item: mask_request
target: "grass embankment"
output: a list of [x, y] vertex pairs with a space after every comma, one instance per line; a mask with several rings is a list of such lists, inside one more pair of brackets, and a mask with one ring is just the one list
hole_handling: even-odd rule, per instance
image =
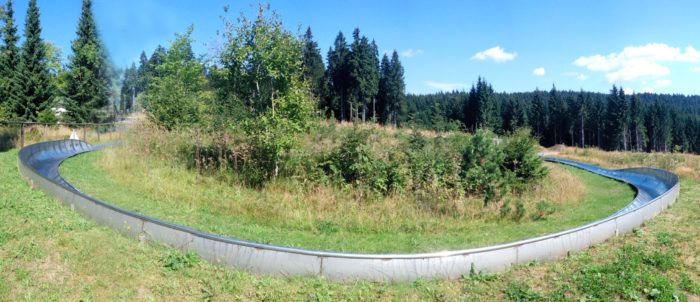
[[560, 261], [515, 267], [503, 273], [487, 275], [480, 274], [453, 281], [444, 280], [388, 283], [359, 281], [347, 283], [335, 283], [318, 278], [254, 276], [243, 272], [214, 266], [160, 246], [140, 243], [84, 218], [29, 187], [16, 171], [17, 149], [0, 153], [0, 242], [0, 300], [86, 300], [131, 300], [138, 301], [171, 300], [185, 301], [206, 299], [220, 301], [243, 300], [257, 301], [264, 300], [279, 301], [300, 300], [323, 301], [350, 300], [425, 300], [442, 301], [471, 300], [475, 301], [517, 299], [565, 301], [598, 300], [629, 300], [646, 299], [671, 300], [674, 294], [682, 300], [697, 301], [700, 294], [700, 184], [687, 178], [681, 179], [681, 194], [676, 204], [632, 233], [617, 237]]
[[[304, 248], [354, 252], [383, 253], [435, 251], [483, 246], [533, 237], [580, 225], [610, 215], [633, 199], [635, 192], [631, 187], [623, 183], [567, 166], [546, 164], [552, 173], [528, 197], [555, 201], [556, 211], [544, 219], [515, 221], [508, 219], [478, 217], [476, 212], [472, 218], [435, 213], [410, 206], [410, 201], [403, 204], [395, 196], [369, 203], [356, 201], [328, 188], [291, 191], [281, 185], [272, 183], [261, 190], [226, 183], [209, 176], [198, 175], [190, 170], [146, 157], [131, 158], [128, 146], [82, 154], [69, 159], [61, 165], [61, 173], [70, 182], [82, 191], [97, 198], [133, 211], [216, 234], [266, 243]], [[487, 211], [480, 201], [467, 206]]]

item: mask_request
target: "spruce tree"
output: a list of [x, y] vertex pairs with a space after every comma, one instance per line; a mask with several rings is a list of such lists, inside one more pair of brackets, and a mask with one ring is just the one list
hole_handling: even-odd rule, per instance
[[391, 117], [391, 121], [395, 127], [400, 126], [398, 116], [401, 111], [405, 109], [404, 98], [405, 100], [405, 93], [404, 70], [399, 60], [398, 53], [394, 49], [390, 63], [390, 69], [387, 86], [388, 88], [387, 97], [387, 101]]
[[108, 97], [110, 82], [108, 78], [109, 66], [107, 60], [107, 54], [97, 32], [97, 27], [93, 16], [91, 0], [82, 0], [82, 11], [77, 30], [77, 37], [72, 43], [73, 56], [69, 57], [70, 62], [68, 66], [69, 71], [67, 77], [68, 81], [65, 93], [69, 100], [67, 105], [69, 120], [75, 122], [99, 122], [98, 110], [108, 104]]
[[342, 32], [339, 32], [335, 40], [333, 48], [329, 48], [327, 57], [328, 65], [328, 71], [327, 71], [329, 83], [333, 97], [339, 104], [338, 108], [339, 112], [339, 117], [341, 121], [349, 120], [347, 98], [350, 87], [349, 70], [349, 64], [350, 50]]
[[41, 37], [40, 15], [36, 0], [30, 0], [27, 12], [25, 27], [25, 40], [22, 45], [20, 62], [17, 74], [19, 104], [17, 114], [19, 118], [26, 120], [36, 121], [41, 110], [50, 110], [50, 103], [53, 93], [53, 87], [51, 86], [50, 75], [46, 60], [46, 50], [45, 45]]
[[391, 69], [390, 61], [387, 55], [388, 54], [384, 54], [381, 61], [380, 66], [380, 76], [377, 99], [377, 112], [380, 124], [386, 124], [388, 118], [387, 97], [387, 93], [389, 89], [388, 84], [388, 78], [390, 74], [390, 67]]
[[17, 29], [14, 18], [13, 1], [9, 0], [2, 9], [0, 17], [5, 24], [0, 31], [3, 43], [0, 47], [0, 115], [5, 115], [4, 118], [9, 118], [15, 113], [18, 99], [18, 84], [16, 76], [20, 59], [17, 43], [19, 39], [17, 35]]
[[[313, 39], [313, 35], [309, 26], [304, 36], [304, 44], [302, 48], [302, 57], [303, 74], [305, 79], [310, 85], [312, 93], [319, 99], [323, 99], [325, 95], [325, 66], [317, 44]], [[323, 103], [319, 104], [320, 109], [325, 110], [330, 108], [329, 104]]]

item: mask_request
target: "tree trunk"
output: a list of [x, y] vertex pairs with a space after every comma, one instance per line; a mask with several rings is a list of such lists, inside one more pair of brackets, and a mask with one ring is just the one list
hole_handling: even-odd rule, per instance
[[585, 148], [585, 142], [584, 123], [585, 119], [583, 115], [581, 117], [581, 147], [584, 148]]
[[363, 95], [361, 95], [362, 111], [362, 122], [366, 122], [366, 105], [365, 96]]
[[376, 120], [376, 96], [375, 96], [373, 97], [372, 98], [372, 104], [373, 120], [377, 121]]

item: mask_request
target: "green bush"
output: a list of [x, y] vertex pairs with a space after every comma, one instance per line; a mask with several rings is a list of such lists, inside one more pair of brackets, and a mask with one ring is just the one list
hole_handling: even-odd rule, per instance
[[538, 180], [544, 177], [547, 172], [546, 168], [542, 166], [542, 160], [537, 154], [535, 147], [538, 143], [530, 134], [529, 128], [522, 128], [515, 132], [512, 136], [508, 138], [504, 148], [504, 157], [502, 165], [503, 169], [513, 172], [516, 178], [519, 183], [526, 183], [532, 180]]
[[495, 143], [496, 137], [488, 132], [481, 130], [477, 130], [475, 134], [471, 137], [470, 142], [466, 147], [462, 153], [461, 171], [463, 179], [467, 192], [483, 195], [485, 204], [493, 200], [497, 197], [503, 174], [501, 169], [501, 165], [505, 159], [505, 155], [502, 149]]
[[535, 213], [531, 214], [531, 219], [535, 221], [543, 219], [552, 214], [556, 211], [556, 209], [552, 203], [545, 200], [540, 200], [536, 205]]

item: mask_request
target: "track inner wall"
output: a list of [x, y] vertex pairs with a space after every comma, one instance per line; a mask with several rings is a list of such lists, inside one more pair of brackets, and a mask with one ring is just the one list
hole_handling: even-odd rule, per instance
[[536, 260], [543, 261], [557, 259], [573, 251], [578, 251], [617, 235], [630, 231], [656, 215], [675, 201], [679, 193], [679, 177], [669, 171], [646, 167], [610, 170], [573, 161], [544, 156], [545, 160], [573, 166], [628, 183], [637, 189], [638, 195], [626, 206], [610, 216], [584, 225], [554, 233], [513, 242], [485, 247], [429, 253], [405, 254], [365, 254], [310, 250], [264, 244], [211, 234], [126, 210], [96, 199], [81, 192], [62, 178], [57, 169], [63, 159], [109, 146], [105, 145], [94, 146], [78, 140], [59, 140], [40, 143], [22, 148], [19, 153], [18, 168], [22, 176], [35, 188], [40, 189], [72, 209], [100, 223], [139, 240], [164, 244], [186, 251], [193, 251], [209, 262], [259, 274], [319, 276], [338, 281], [362, 279], [379, 281], [429, 279], [439, 278], [456, 279], [470, 272], [472, 266], [479, 271], [502, 271], [512, 265], [526, 263]]

